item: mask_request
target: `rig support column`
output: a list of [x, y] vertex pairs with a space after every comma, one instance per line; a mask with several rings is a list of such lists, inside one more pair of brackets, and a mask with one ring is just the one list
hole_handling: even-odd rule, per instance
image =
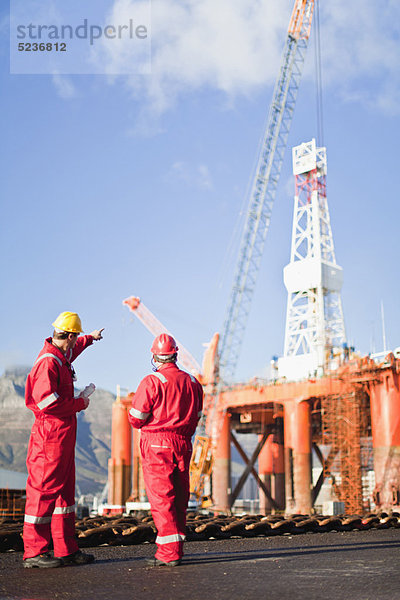
[[309, 403], [299, 399], [287, 402], [284, 405], [285, 471], [286, 503], [286, 513], [291, 514], [297, 513], [306, 514], [310, 514], [312, 505], [311, 489], [312, 485], [311, 458], [311, 412]]
[[128, 414], [129, 406], [118, 397], [112, 407], [112, 428], [111, 451], [111, 457], [108, 463], [108, 476], [109, 482], [108, 503], [117, 507], [124, 508], [125, 503], [130, 494], [131, 482], [131, 454], [132, 450], [131, 435], [131, 427], [128, 420]]
[[[260, 478], [264, 483], [273, 498], [277, 504], [279, 509], [285, 509], [285, 484], [284, 461], [283, 430], [283, 419], [278, 416], [275, 420], [276, 432], [269, 435], [258, 457], [258, 473]], [[260, 512], [264, 514], [269, 513], [274, 510], [262, 489], [260, 489], [259, 494]], [[260, 442], [262, 435], [257, 436]]]
[[276, 428], [276, 432], [274, 435], [274, 475], [273, 496], [279, 508], [283, 510], [285, 507], [285, 473], [284, 448], [283, 417], [276, 417], [275, 420]]
[[214, 508], [216, 512], [228, 512], [230, 508], [231, 480], [230, 464], [231, 460], [230, 433], [230, 415], [226, 412], [214, 456], [212, 472], [212, 492], [214, 504]]
[[375, 477], [376, 485], [374, 495], [376, 505], [384, 510], [398, 509], [400, 505], [400, 403], [399, 374], [393, 369], [385, 369], [380, 376], [380, 381], [372, 384], [370, 388], [370, 398]]
[[133, 449], [132, 456], [132, 489], [130, 499], [134, 502], [141, 502], [146, 501], [147, 497], [146, 496], [141, 463], [140, 444], [140, 437], [141, 433], [140, 430], [132, 428], [132, 445]]
[[[259, 476], [272, 496], [273, 496], [271, 482], [272, 474], [274, 470], [274, 459], [273, 454], [274, 450], [273, 445], [273, 434], [270, 434], [259, 454], [258, 459], [258, 472]], [[259, 490], [259, 505], [260, 513], [265, 514], [270, 513], [272, 508], [270, 502], [261, 488]], [[263, 436], [259, 434], [258, 438], [259, 442]]]

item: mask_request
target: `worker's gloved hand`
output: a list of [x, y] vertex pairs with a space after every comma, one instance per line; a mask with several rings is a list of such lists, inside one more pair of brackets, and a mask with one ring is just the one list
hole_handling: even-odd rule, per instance
[[86, 397], [81, 398], [84, 400], [84, 409], [85, 411], [88, 407], [90, 403], [90, 399]]
[[88, 399], [91, 394], [95, 391], [96, 387], [93, 383], [91, 383], [87, 386], [86, 386], [82, 392], [80, 392], [79, 397], [81, 397], [87, 399]]

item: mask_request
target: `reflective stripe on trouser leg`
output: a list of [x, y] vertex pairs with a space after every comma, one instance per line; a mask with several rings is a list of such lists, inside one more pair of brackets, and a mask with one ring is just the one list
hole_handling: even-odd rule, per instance
[[60, 555], [66, 555], [75, 552], [78, 548], [75, 538], [74, 513], [70, 512], [52, 515], [56, 507], [58, 511], [74, 505], [74, 489], [75, 485], [74, 456], [75, 430], [73, 426], [62, 432], [60, 443], [47, 443], [44, 421], [35, 422], [29, 445], [27, 463], [29, 475], [27, 483], [26, 519], [24, 525], [24, 558], [32, 557], [47, 551], [52, 537], [54, 544], [54, 551]]
[[78, 545], [75, 538], [75, 512], [72, 513], [58, 514], [54, 512], [51, 524], [51, 529], [54, 546], [54, 555], [58, 557], [69, 556], [67, 555], [72, 554], [78, 550]]
[[186, 536], [178, 533], [179, 534], [172, 534], [164, 536], [161, 536], [157, 535], [157, 537], [155, 541], [157, 545], [162, 545], [174, 542], [182, 542], [185, 540]]
[[157, 536], [156, 541], [157, 549], [155, 557], [164, 562], [170, 562], [181, 558], [182, 554], [182, 547], [183, 543], [178, 528], [175, 505], [175, 499], [172, 481], [173, 475], [174, 465], [163, 465], [164, 473], [159, 472], [157, 478], [157, 485], [154, 481], [154, 463], [149, 468], [143, 461], [143, 475], [147, 494], [151, 507], [152, 514], [157, 531]]
[[190, 441], [182, 440], [181, 436], [176, 442], [172, 436], [167, 441], [166, 436], [158, 436], [152, 435], [150, 440], [142, 436], [141, 445], [143, 460], [143, 472], [147, 494], [150, 502], [153, 517], [158, 533], [156, 541], [157, 547], [156, 558], [164, 562], [169, 562], [181, 558], [183, 554], [183, 541], [185, 537], [185, 531], [186, 511], [188, 495], [188, 473], [182, 474], [179, 469], [188, 470], [190, 459]]
[[[181, 532], [186, 533], [186, 512], [190, 494], [189, 468], [191, 455], [191, 451], [190, 453], [185, 453], [178, 458], [178, 463], [175, 472], [175, 488], [180, 491], [175, 497], [175, 505], [177, 517], [178, 529]], [[181, 553], [183, 554], [183, 543]]]
[[70, 464], [70, 468], [63, 487], [62, 494], [57, 498], [51, 525], [51, 529], [54, 546], [54, 555], [58, 557], [66, 556], [75, 552], [78, 550], [78, 546], [75, 535], [75, 463], [73, 459]]
[[40, 503], [37, 500], [37, 492], [32, 486], [29, 476], [26, 489], [27, 498], [25, 510], [23, 533], [24, 546], [25, 550], [24, 555], [24, 559], [39, 555], [48, 551], [51, 539], [51, 526], [50, 526], [55, 499], [51, 497], [42, 499]]
[[[42, 493], [38, 496], [36, 489], [32, 494], [28, 478], [27, 489], [27, 502], [25, 511], [24, 528], [23, 532], [25, 551], [24, 558], [36, 556], [47, 551], [52, 537], [55, 556], [65, 556], [78, 551], [78, 545], [75, 538], [75, 513], [74, 494], [70, 492], [75, 486], [75, 477], [73, 472], [72, 477], [66, 482], [66, 487], [69, 491], [69, 496], [66, 489], [62, 491], [63, 497], [59, 496], [56, 500], [50, 494]], [[66, 504], [72, 501], [73, 504]]]
[[44, 472], [45, 466], [45, 458], [41, 443], [41, 429], [44, 423], [40, 422], [37, 426], [38, 431], [34, 434], [35, 438], [31, 435], [28, 448], [27, 465], [29, 474], [26, 487], [26, 496], [25, 513], [23, 533], [24, 549], [24, 559], [36, 556], [48, 551], [51, 540], [51, 520], [57, 493], [47, 492], [43, 487]]

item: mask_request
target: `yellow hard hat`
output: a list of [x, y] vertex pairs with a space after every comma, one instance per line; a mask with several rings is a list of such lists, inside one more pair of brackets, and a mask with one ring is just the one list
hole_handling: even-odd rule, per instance
[[82, 333], [83, 331], [81, 321], [77, 313], [66, 311], [67, 312], [62, 312], [52, 324], [55, 328], [65, 332], [76, 333]]

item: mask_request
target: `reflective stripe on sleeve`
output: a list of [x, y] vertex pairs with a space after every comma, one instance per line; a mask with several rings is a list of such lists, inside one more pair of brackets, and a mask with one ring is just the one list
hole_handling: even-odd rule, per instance
[[39, 356], [35, 363], [34, 363], [35, 365], [43, 359], [49, 357], [53, 358], [54, 359], [59, 363], [60, 367], [62, 367], [62, 363], [63, 364], [61, 359], [55, 355], [51, 353], [46, 353], [40, 356]]
[[186, 538], [186, 536], [181, 534], [170, 534], [172, 535], [162, 536], [157, 536], [155, 543], [161, 545], [176, 542], [183, 542]]
[[155, 372], [151, 374], [153, 375], [159, 379], [162, 383], [167, 383], [167, 379], [162, 373], [158, 372]]
[[131, 408], [129, 412], [132, 417], [142, 420], [146, 420], [149, 417], [150, 413], [141, 412], [138, 410], [134, 408]]
[[54, 515], [59, 514], [67, 514], [74, 513], [75, 511], [75, 503], [74, 505], [62, 507], [55, 507], [54, 511], [53, 512]]
[[42, 410], [47, 407], [54, 402], [59, 398], [59, 396], [55, 391], [54, 393], [44, 399], [37, 404], [37, 407], [41, 410]]
[[30, 515], [25, 514], [24, 519], [25, 523], [36, 524], [47, 524], [51, 522], [52, 517], [50, 516], [46, 516], [42, 517]]

